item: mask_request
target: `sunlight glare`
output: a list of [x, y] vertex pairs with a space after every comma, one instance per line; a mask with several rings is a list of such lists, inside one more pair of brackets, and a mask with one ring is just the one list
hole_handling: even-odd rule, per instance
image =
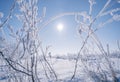
[[63, 29], [63, 23], [62, 25], [61, 23], [57, 25], [57, 30], [61, 32]]

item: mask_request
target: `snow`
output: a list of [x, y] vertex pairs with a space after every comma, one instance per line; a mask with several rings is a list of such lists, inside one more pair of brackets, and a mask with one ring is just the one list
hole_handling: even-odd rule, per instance
[[[15, 45], [13, 44], [8, 45], [10, 46], [6, 46], [4, 39], [4, 37], [0, 36], [0, 43], [3, 43], [3, 45], [0, 45], [0, 49], [1, 48], [5, 46], [5, 50], [4, 51], [0, 51], [0, 82], [9, 82], [13, 80], [13, 82], [16, 81], [16, 78], [21, 80], [25, 82], [31, 81], [32, 80], [31, 76], [33, 75], [35, 82], [39, 82], [38, 79], [42, 82], [104, 82], [112, 82], [114, 78], [113, 77], [117, 78], [117, 80], [120, 80], [120, 64], [119, 66], [120, 59], [117, 55], [120, 55], [119, 53], [116, 55], [114, 54], [107, 55], [107, 57], [105, 56], [106, 53], [102, 46], [100, 41], [94, 36], [92, 36], [92, 31], [94, 35], [94, 29], [93, 31], [92, 26], [96, 19], [103, 16], [108, 15], [110, 14], [111, 18], [105, 22], [100, 24], [99, 26], [101, 27], [106, 24], [110, 23], [114, 21], [120, 21], [120, 15], [118, 14], [114, 14], [119, 11], [120, 11], [120, 8], [116, 8], [108, 11], [106, 11], [110, 4], [112, 0], [110, 0], [106, 1], [106, 3], [100, 11], [97, 16], [93, 17], [92, 16], [92, 8], [94, 4], [96, 4], [95, 0], [89, 0], [89, 5], [90, 3], [89, 9], [89, 13], [88, 15], [88, 11], [79, 12], [75, 13], [75, 12], [68, 13], [64, 13], [60, 15], [56, 16], [49, 21], [49, 19], [45, 25], [46, 25], [50, 23], [52, 21], [60, 17], [70, 15], [75, 15], [75, 20], [79, 29], [79, 32], [83, 42], [79, 55], [77, 54], [70, 54], [66, 56], [64, 55], [60, 56], [56, 56], [58, 55], [52, 57], [48, 57], [48, 47], [45, 48], [47, 49], [43, 49], [41, 45], [41, 41], [39, 39], [38, 24], [41, 23], [46, 13], [46, 7], [43, 8], [43, 14], [39, 19], [38, 14], [38, 10], [37, 1], [39, 0], [17, 0], [19, 8], [21, 13], [17, 14], [16, 17], [23, 23], [23, 27], [17, 31], [15, 32], [14, 28], [10, 25], [8, 27], [9, 32], [10, 30], [10, 35], [8, 36], [14, 37], [15, 41]], [[89, 42], [87, 41], [90, 36], [91, 38], [91, 35], [93, 40], [101, 51], [101, 52], [105, 54], [88, 54], [90, 50], [87, 49], [87, 47], [90, 48], [92, 47], [87, 46]], [[75, 65], [76, 67], [75, 78], [71, 79], [73, 75], [75, 70]], [[1, 22], [1, 18], [3, 17], [3, 13], [0, 12], [0, 24]], [[84, 36], [83, 33], [87, 34], [87, 38], [81, 36]], [[92, 48], [90, 53], [92, 53], [93, 49]], [[78, 61], [77, 60], [77, 56], [78, 58], [79, 56]], [[23, 57], [20, 56], [22, 55]]]
[[[78, 67], [77, 71], [76, 76], [72, 82], [85, 82], [83, 81], [87, 82], [90, 81], [88, 82], [93, 82], [91, 78], [92, 78], [98, 82], [100, 81], [97, 81], [101, 79], [100, 73], [103, 73], [99, 71], [100, 66], [98, 65], [101, 65], [101, 69], [103, 69], [103, 72], [106, 73], [107, 76], [109, 81], [111, 81], [112, 80], [110, 70], [107, 63], [106, 62], [106, 61], [103, 56], [102, 60], [99, 55], [90, 55], [92, 56], [87, 56], [87, 61], [85, 56], [84, 60], [83, 58], [84, 64], [86, 61], [86, 67], [82, 64], [81, 60], [79, 60]], [[47, 58], [50, 63], [55, 71], [57, 75], [58, 79], [58, 82], [71, 82], [70, 77], [71, 79], [74, 69], [75, 61], [74, 57], [73, 59], [69, 59], [68, 57], [61, 56], [57, 57], [57, 56], [55, 57], [50, 58], [52, 59], [48, 58]], [[120, 78], [120, 66], [118, 62], [120, 62], [120, 58], [116, 57], [110, 57], [110, 60], [115, 72], [117, 77]], [[12, 78], [14, 77], [12, 75], [11, 78], [7, 72], [8, 70], [6, 66], [4, 65], [2, 66], [0, 66], [0, 82], [5, 82], [7, 79]], [[47, 78], [45, 78], [44, 70], [41, 65], [39, 66], [38, 67], [38, 75], [39, 79], [43, 82], [48, 82]], [[89, 70], [89, 72], [85, 69], [88, 68]], [[49, 80], [51, 82], [55, 82], [51, 80], [53, 79]], [[42, 62], [44, 62], [43, 59]], [[19, 74], [18, 77], [20, 77]]]

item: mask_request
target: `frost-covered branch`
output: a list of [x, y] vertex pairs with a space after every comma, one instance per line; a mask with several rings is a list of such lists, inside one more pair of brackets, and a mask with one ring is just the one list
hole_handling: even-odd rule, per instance
[[0, 53], [1, 55], [5, 60], [8, 64], [8, 66], [9, 64], [11, 68], [16, 71], [27, 75], [30, 76], [32, 75], [26, 72], [16, 68], [15, 66], [14, 68], [14, 64], [13, 66], [8, 59], [4, 57], [4, 55], [1, 51]]

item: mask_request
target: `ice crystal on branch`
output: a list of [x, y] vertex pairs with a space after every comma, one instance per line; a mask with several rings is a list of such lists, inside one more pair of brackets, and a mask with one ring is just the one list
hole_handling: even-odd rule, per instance
[[92, 12], [92, 8], [94, 4], [96, 4], [95, 0], [89, 0], [90, 7], [89, 12], [90, 16]]

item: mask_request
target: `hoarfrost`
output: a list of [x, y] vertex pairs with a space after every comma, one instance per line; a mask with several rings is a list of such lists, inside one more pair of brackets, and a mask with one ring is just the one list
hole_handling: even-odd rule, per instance
[[113, 20], [118, 21], [120, 21], [120, 15], [117, 14], [113, 16]]
[[92, 12], [92, 7], [95, 3], [96, 4], [95, 0], [89, 0], [90, 8], [89, 12], [90, 16]]

